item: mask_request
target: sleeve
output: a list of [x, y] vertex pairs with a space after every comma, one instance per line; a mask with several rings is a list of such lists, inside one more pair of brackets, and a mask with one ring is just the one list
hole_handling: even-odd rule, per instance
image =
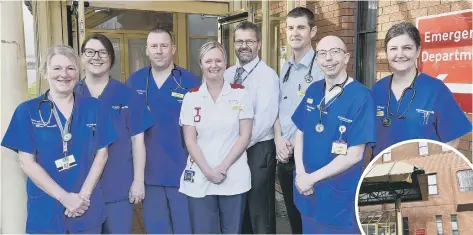
[[312, 91], [314, 84], [314, 83], [308, 87], [305, 95], [294, 112], [291, 118], [293, 122], [297, 128], [298, 129], [303, 132], [304, 121], [306, 113], [307, 100], [309, 99], [313, 99]]
[[274, 71], [271, 71], [273, 75], [269, 76], [265, 76], [266, 79], [261, 79], [258, 85], [255, 95], [256, 103], [253, 126], [253, 130], [250, 145], [251, 146], [258, 142], [268, 134], [272, 129], [278, 114], [279, 102], [279, 79], [277, 75]]
[[13, 115], [11, 121], [5, 134], [2, 141], [1, 145], [12, 150], [16, 152], [20, 151], [28, 153], [35, 155], [37, 151], [36, 143], [33, 128], [31, 119], [28, 111], [24, 104], [18, 106]]
[[350, 147], [362, 144], [370, 144], [376, 142], [376, 138], [375, 107], [374, 102], [370, 91], [370, 93], [364, 99], [360, 99], [360, 104], [357, 109], [353, 119], [350, 130], [347, 131], [347, 141], [348, 147]]
[[140, 96], [137, 92], [133, 90], [130, 98], [129, 109], [129, 114], [127, 119], [127, 123], [131, 134], [133, 136], [143, 132], [155, 124], [154, 119], [152, 115], [146, 106], [144, 101], [142, 101]]
[[250, 96], [249, 92], [246, 89], [242, 91], [243, 95], [242, 96], [242, 101], [241, 103], [243, 107], [239, 114], [239, 119], [253, 119], [254, 115], [254, 108], [253, 103]]
[[437, 134], [442, 142], [448, 142], [461, 137], [471, 131], [472, 131], [472, 125], [468, 119], [465, 114], [461, 109], [454, 98], [452, 92], [442, 82], [441, 87], [438, 93], [438, 97], [436, 103], [435, 101], [436, 107], [435, 113]]
[[109, 145], [118, 140], [119, 137], [115, 129], [109, 112], [105, 111], [108, 109], [100, 108], [100, 105], [95, 106], [98, 107], [96, 112], [97, 114], [97, 121], [96, 125], [97, 131], [96, 130], [97, 135], [98, 139], [97, 137], [98, 142], [97, 149], [98, 150]]
[[191, 126], [195, 126], [195, 124], [193, 118], [193, 113], [192, 94], [190, 93], [186, 93], [183, 100], [181, 109], [179, 123], [181, 126], [186, 125]]

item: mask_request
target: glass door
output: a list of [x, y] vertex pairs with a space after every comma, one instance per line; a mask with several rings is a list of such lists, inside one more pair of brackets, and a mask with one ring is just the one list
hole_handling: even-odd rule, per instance
[[249, 16], [249, 12], [245, 10], [241, 10], [236, 12], [230, 13], [227, 16], [219, 17], [218, 22], [218, 40], [226, 50], [228, 55], [227, 62], [228, 66], [234, 65], [236, 63], [236, 59], [234, 54], [233, 35], [233, 31], [235, 26], [239, 23], [243, 21], [247, 21]]
[[127, 55], [125, 59], [125, 67], [126, 71], [125, 72], [126, 76], [125, 80], [132, 74], [138, 70], [150, 64], [149, 59], [146, 53], [146, 44], [147, 34], [143, 33], [144, 34], [124, 34], [125, 42], [125, 55]]

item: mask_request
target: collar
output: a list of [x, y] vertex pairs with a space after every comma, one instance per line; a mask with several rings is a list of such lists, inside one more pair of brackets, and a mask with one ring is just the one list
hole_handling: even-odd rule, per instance
[[[231, 91], [232, 88], [231, 87], [230, 83], [224, 80], [224, 83], [220, 94], [219, 97], [222, 96], [228, 95]], [[211, 97], [209, 92], [208, 89], [206, 82], [203, 82], [199, 89], [199, 91], [202, 91], [202, 97], [209, 96], [207, 97]]]
[[[301, 64], [308, 68], [315, 53], [314, 49], [311, 47], [310, 49], [304, 56], [297, 65]], [[294, 60], [294, 56], [293, 54], [288, 62], [293, 65], [295, 64]]]
[[254, 59], [247, 64], [243, 66], [241, 66], [239, 60], [237, 63], [237, 68], [242, 67], [244, 68], [245, 72], [249, 72], [258, 62], [260, 60], [258, 55]]

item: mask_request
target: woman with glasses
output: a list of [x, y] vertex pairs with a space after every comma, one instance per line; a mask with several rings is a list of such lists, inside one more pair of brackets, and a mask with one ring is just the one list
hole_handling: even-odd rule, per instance
[[115, 60], [115, 53], [111, 41], [106, 37], [100, 34], [96, 34], [85, 40], [81, 47], [82, 62], [86, 70], [86, 77], [78, 83], [75, 90], [77, 95], [81, 96], [98, 98], [104, 111], [110, 115], [119, 139], [109, 147], [109, 160], [106, 165], [102, 177], [103, 194], [106, 204], [107, 217], [103, 228], [105, 233], [132, 233], [133, 205], [142, 201], [145, 197], [144, 180], [144, 172], [146, 157], [144, 138], [144, 131], [153, 125], [153, 118], [141, 100], [137, 92], [124, 84], [110, 77], [110, 72]]
[[248, 165], [246, 149], [250, 141], [253, 121], [253, 106], [251, 99], [242, 85], [232, 84], [224, 80], [224, 73], [226, 66], [226, 57], [224, 49], [218, 42], [208, 42], [200, 48], [200, 64], [205, 82], [200, 87], [192, 89], [185, 95], [180, 116], [180, 122], [183, 127], [185, 141], [189, 154], [187, 165], [182, 173], [179, 191], [188, 196], [190, 218], [194, 234], [237, 234], [241, 232], [241, 228], [246, 199], [245, 194], [251, 187], [251, 181], [250, 170]]
[[80, 76], [80, 58], [69, 46], [60, 45], [49, 48], [42, 58], [39, 70], [41, 77], [47, 80], [50, 88], [44, 95], [27, 101], [18, 106], [14, 113], [1, 145], [17, 152], [21, 168], [28, 177], [26, 186], [27, 190], [27, 204], [28, 212], [26, 224], [26, 234], [43, 234], [50, 233], [57, 234], [72, 233], [96, 234], [102, 232], [102, 224], [105, 219], [105, 207], [99, 180], [107, 160], [107, 146], [114, 142], [118, 137], [106, 114], [102, 111], [99, 103], [96, 99], [81, 97], [74, 95], [73, 90]]
[[388, 31], [384, 41], [388, 63], [393, 73], [377, 82], [373, 88], [373, 93], [376, 104], [377, 142], [373, 152], [373, 157], [393, 144], [410, 139], [429, 139], [443, 142], [455, 147], [459, 144], [459, 138], [472, 130], [471, 124], [457, 103], [448, 87], [440, 80], [419, 71], [415, 64], [420, 54], [420, 49], [421, 40], [419, 30], [409, 22], [404, 22], [393, 25]]

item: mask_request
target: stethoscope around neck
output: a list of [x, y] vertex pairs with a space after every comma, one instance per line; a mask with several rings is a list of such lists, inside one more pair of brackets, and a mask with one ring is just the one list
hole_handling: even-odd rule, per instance
[[[73, 112], [75, 111], [72, 111], [70, 116], [66, 123], [67, 130], [65, 132], [63, 129], [62, 124], [58, 116], [57, 117], [57, 112], [53, 101], [49, 99], [49, 90], [47, 90], [43, 96], [39, 104], [38, 105], [38, 111], [41, 123], [40, 123], [42, 127], [45, 127], [49, 125], [51, 120], [52, 116], [55, 115], [56, 121], [58, 126], [61, 131], [61, 136], [64, 142], [68, 142], [72, 138], [71, 129], [73, 117]], [[45, 122], [42, 113], [41, 108], [44, 103], [50, 104], [49, 105], [50, 110], [49, 115], [49, 117], [47, 122]], [[75, 96], [74, 99], [75, 101]]]
[[[316, 53], [314, 53], [314, 54], [311, 61], [309, 65], [309, 69], [308, 73], [304, 76], [304, 81], [305, 79], [306, 83], [311, 83], [313, 81], [312, 70], [314, 62], [316, 55]], [[291, 63], [283, 79], [283, 83], [287, 82], [290, 76], [290, 72], [293, 65], [292, 63]]]
[[[390, 107], [392, 88], [392, 84], [393, 76], [394, 74], [391, 75], [389, 83], [388, 98], [385, 117], [382, 120], [382, 124], [385, 128], [391, 126], [392, 122], [390, 117], [388, 116], [393, 116], [397, 119], [405, 119], [406, 117], [405, 115], [409, 109], [416, 95], [416, 91], [414, 87], [416, 79], [417, 79], [419, 72], [417, 68], [416, 69], [416, 74], [413, 80], [409, 86], [404, 89], [398, 102], [397, 107], [396, 114], [390, 112]], [[408, 105], [404, 111], [399, 115], [399, 111], [402, 100], [405, 94], [408, 90], [412, 90], [412, 95], [410, 100], [409, 101]]]
[[[177, 86], [175, 88], [171, 88], [171, 91], [175, 91], [179, 89], [186, 90], [189, 88], [182, 87], [182, 71], [178, 69], [177, 65], [175, 64], [173, 64], [173, 68], [171, 71], [171, 75]], [[148, 96], [149, 84], [150, 75], [152, 71], [152, 67], [150, 64], [146, 80], [145, 101], [146, 105], [149, 111], [151, 109], [149, 105], [149, 100]], [[179, 74], [179, 83], [178, 81], [174, 75], [174, 71], [177, 71]]]

